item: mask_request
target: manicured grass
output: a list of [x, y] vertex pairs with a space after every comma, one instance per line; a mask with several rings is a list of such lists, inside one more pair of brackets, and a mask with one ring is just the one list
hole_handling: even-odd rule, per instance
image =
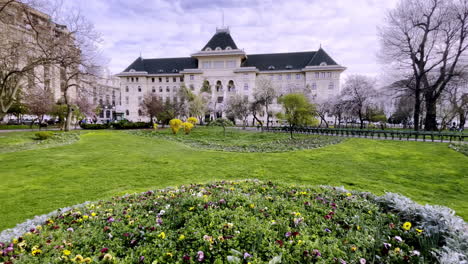
[[124, 131], [88, 131], [74, 144], [57, 147], [0, 154], [1, 169], [0, 174], [0, 230], [11, 227], [35, 215], [47, 213], [57, 208], [125, 193], [190, 183], [201, 183], [215, 180], [255, 178], [283, 182], [334, 185], [381, 194], [386, 191], [398, 192], [421, 203], [441, 204], [455, 209], [460, 216], [468, 220], [468, 183], [466, 175], [468, 168], [468, 157], [449, 148], [447, 144], [435, 143], [389, 141], [351, 138], [341, 143], [317, 149], [278, 153], [246, 153], [199, 150], [178, 142], [132, 135]]

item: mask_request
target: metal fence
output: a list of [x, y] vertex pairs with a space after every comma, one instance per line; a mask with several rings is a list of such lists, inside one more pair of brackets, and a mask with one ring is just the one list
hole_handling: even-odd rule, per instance
[[[307, 134], [330, 135], [338, 136], [357, 137], [374, 138], [398, 140], [414, 140], [431, 141], [433, 142], [438, 141], [442, 142], [446, 141], [451, 142], [455, 141], [464, 142], [468, 138], [468, 134], [460, 132], [444, 132], [414, 131], [392, 130], [357, 129], [331, 128], [298, 127], [293, 127], [293, 133]], [[270, 127], [265, 131], [276, 132], [290, 132], [290, 128], [286, 126], [281, 127]]]

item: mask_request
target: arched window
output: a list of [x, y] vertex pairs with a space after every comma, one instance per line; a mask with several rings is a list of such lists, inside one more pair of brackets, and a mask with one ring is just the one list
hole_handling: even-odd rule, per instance
[[160, 85], [159, 90], [159, 92], [162, 93], [163, 91], [163, 89]]
[[221, 51], [222, 49], [220, 47], [216, 47], [215, 51], [216, 50], [217, 51]]
[[232, 92], [235, 91], [235, 86], [233, 80], [230, 80], [228, 83], [228, 92]]
[[130, 87], [126, 86], [125, 91], [128, 92], [129, 92], [129, 88]]
[[170, 92], [170, 89], [168, 85], [166, 88], [166, 92]]
[[126, 114], [128, 117], [129, 114], [129, 110], [126, 110]]
[[216, 83], [216, 91], [219, 92], [223, 90], [222, 83], [222, 82], [218, 80]]
[[152, 90], [152, 92], [155, 93], [156, 91], [155, 87], [153, 85]]
[[138, 116], [142, 116], [142, 112], [140, 108], [138, 111]]
[[141, 90], [141, 86], [138, 86], [138, 92], [139, 92], [143, 91]]

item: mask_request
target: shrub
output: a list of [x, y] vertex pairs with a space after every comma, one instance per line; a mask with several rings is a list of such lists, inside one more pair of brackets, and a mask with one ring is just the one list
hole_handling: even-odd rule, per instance
[[196, 125], [197, 122], [198, 124], [198, 119], [195, 117], [189, 117], [187, 120], [187, 122], [192, 123], [190, 124]]
[[181, 128], [182, 122], [180, 119], [173, 119], [169, 121], [169, 124], [173, 133], [173, 134], [177, 134], [180, 128]]
[[130, 122], [126, 120], [122, 120], [112, 125], [114, 129], [137, 129], [152, 128], [153, 126], [153, 125], [150, 121], [149, 123], [143, 122]]
[[182, 127], [184, 130], [185, 134], [189, 134], [194, 126], [193, 124], [188, 122], [184, 122], [182, 125]]
[[41, 140], [45, 140], [53, 136], [54, 134], [52, 132], [46, 131], [43, 131], [35, 133], [36, 139]]
[[158, 126], [158, 124], [156, 123], [153, 124], [153, 129], [156, 130], [157, 130]]
[[110, 125], [108, 124], [87, 124], [81, 123], [80, 126], [82, 129], [90, 129], [94, 130], [99, 129], [106, 129], [110, 128]]

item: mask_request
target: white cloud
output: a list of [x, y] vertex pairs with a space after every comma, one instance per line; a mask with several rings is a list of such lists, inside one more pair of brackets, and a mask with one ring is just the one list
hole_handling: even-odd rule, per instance
[[94, 23], [97, 30], [101, 32], [104, 40], [102, 45], [104, 54], [111, 59], [109, 66], [113, 73], [120, 72], [142, 53], [144, 58], [163, 57], [185, 57], [201, 49], [214, 33], [216, 27], [221, 25], [221, 9], [225, 15], [225, 23], [231, 27], [231, 33], [239, 48], [243, 48], [248, 54], [293, 51], [316, 50], [320, 45], [338, 62], [348, 68], [346, 75], [357, 73], [377, 76], [381, 71], [376, 58], [379, 47], [377, 32], [377, 26], [382, 23], [386, 9], [393, 7], [397, 0], [386, 1], [376, 0], [340, 0], [324, 1], [298, 0], [282, 1], [266, 0], [250, 1], [166, 0], [84, 0], [78, 1], [68, 0], [67, 4], [81, 9], [88, 19]]

